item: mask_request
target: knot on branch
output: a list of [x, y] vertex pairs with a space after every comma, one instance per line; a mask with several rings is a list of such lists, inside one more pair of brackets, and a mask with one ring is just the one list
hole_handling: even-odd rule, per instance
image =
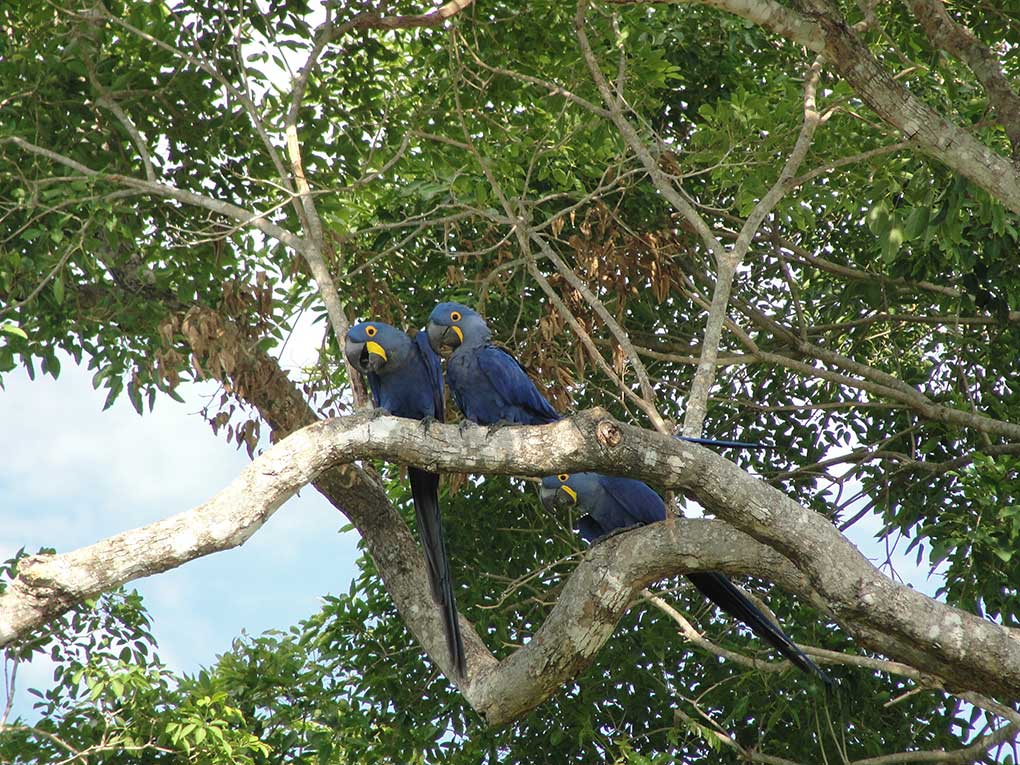
[[47, 614], [59, 613], [72, 607], [78, 599], [77, 595], [69, 591], [66, 585], [60, 580], [58, 572], [50, 569], [47, 565], [56, 559], [56, 555], [49, 553], [41, 553], [24, 558], [18, 562], [17, 577], [11, 584], [11, 588], [18, 588], [33, 603], [33, 607]]
[[618, 425], [614, 422], [610, 420], [600, 420], [596, 426], [596, 438], [600, 444], [609, 448], [614, 448], [619, 445], [622, 440], [622, 433]]
[[38, 554], [27, 556], [17, 562], [17, 575], [24, 579], [35, 579], [41, 583], [46, 583], [48, 580], [44, 574], [35, 572], [32, 569], [39, 565], [43, 565], [57, 557], [52, 553], [38, 553]]

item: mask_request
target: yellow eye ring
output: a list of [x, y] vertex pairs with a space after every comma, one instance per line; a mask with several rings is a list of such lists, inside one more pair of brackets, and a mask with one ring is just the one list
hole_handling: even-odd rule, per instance
[[459, 321], [462, 317], [460, 312], [456, 311], [452, 311], [450, 315], [450, 319], [453, 321]]
[[556, 477], [562, 482], [566, 482], [569, 478], [569, 474], [563, 473], [564, 474], [560, 474]]
[[365, 332], [368, 337], [374, 337], [377, 333], [377, 328], [371, 325], [366, 327]]

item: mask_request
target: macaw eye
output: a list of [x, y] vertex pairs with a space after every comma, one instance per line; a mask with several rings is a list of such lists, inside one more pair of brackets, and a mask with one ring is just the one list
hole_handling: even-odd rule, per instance
[[377, 329], [373, 326], [367, 326], [365, 332], [368, 337], [374, 337], [377, 333]]
[[569, 478], [569, 474], [563, 473], [564, 474], [560, 474], [556, 477], [562, 482], [566, 482]]
[[450, 315], [450, 319], [453, 321], [459, 321], [462, 317], [460, 312], [456, 311], [452, 311]]

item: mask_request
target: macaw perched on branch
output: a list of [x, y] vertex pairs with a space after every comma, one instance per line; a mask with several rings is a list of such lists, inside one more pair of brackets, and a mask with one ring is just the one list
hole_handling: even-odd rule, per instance
[[[491, 342], [491, 332], [482, 317], [468, 306], [447, 301], [436, 306], [430, 316], [427, 331], [431, 346], [438, 353], [445, 349], [453, 349], [447, 361], [447, 379], [458, 407], [466, 419], [481, 425], [523, 424], [531, 425], [552, 423], [561, 418], [540, 392], [514, 357]], [[640, 481], [610, 477], [595, 473], [581, 473], [574, 476], [578, 481], [578, 489], [563, 481], [544, 489], [554, 476], [543, 480], [543, 502], [562, 502], [563, 496], [589, 513], [581, 521], [581, 535], [590, 542], [615, 530], [662, 520], [666, 517], [664, 504], [657, 494]], [[689, 577], [699, 590], [728, 613], [744, 621], [758, 635], [775, 646], [800, 668], [829, 679], [722, 574], [700, 572]], [[754, 448], [760, 445], [740, 442], [681, 437], [688, 441], [706, 445]], [[612, 497], [612, 489], [617, 489], [618, 499]]]
[[[453, 350], [447, 361], [447, 380], [457, 405], [466, 419], [481, 425], [523, 424], [530, 425], [552, 423], [561, 418], [530, 379], [521, 365], [510, 353], [491, 342], [491, 333], [484, 320], [477, 312], [462, 304], [447, 301], [436, 306], [430, 316], [427, 331], [432, 348], [439, 354], [445, 349]], [[759, 448], [760, 444], [691, 437], [678, 437], [682, 440], [709, 446]]]
[[[575, 507], [586, 514], [578, 520], [578, 532], [583, 539], [592, 543], [619, 531], [664, 520], [668, 517], [662, 498], [646, 484], [638, 480], [589, 472], [544, 477], [540, 491], [541, 502], [549, 510]], [[829, 686], [833, 683], [831, 677], [811, 661], [776, 624], [769, 619], [723, 574], [716, 572], [688, 573], [688, 578], [701, 593], [725, 612], [745, 623], [757, 636], [771, 645], [800, 669], [816, 676]]]
[[491, 333], [484, 320], [477, 312], [459, 303], [448, 302], [437, 305], [430, 315], [427, 331], [431, 347], [439, 354], [445, 347], [453, 350], [447, 361], [447, 380], [457, 405], [466, 419], [481, 425], [521, 424], [526, 425], [547, 424], [559, 420], [560, 416], [539, 391], [516, 359], [509, 353], [491, 343]]
[[[433, 352], [425, 331], [419, 331], [414, 341], [403, 332], [385, 323], [370, 321], [351, 326], [345, 342], [345, 354], [351, 365], [367, 377], [374, 405], [396, 416], [429, 421], [444, 419], [444, 390], [440, 358]], [[465, 656], [458, 620], [452, 579], [445, 544], [438, 495], [439, 475], [410, 465], [408, 473], [419, 532], [424, 550], [433, 599], [441, 608], [447, 645], [456, 672], [462, 677], [465, 672]]]

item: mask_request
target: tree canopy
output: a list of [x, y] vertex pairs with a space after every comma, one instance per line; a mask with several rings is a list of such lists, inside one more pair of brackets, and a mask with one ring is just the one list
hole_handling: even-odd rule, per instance
[[[408, 3], [15, 1], [0, 8], [0, 375], [20, 367], [56, 378], [67, 355], [94, 372], [93, 384], [145, 414], [189, 380], [216, 379], [223, 393], [208, 415], [212, 432], [256, 457], [251, 469], [192, 513], [77, 551], [21, 557], [0, 570], [0, 643], [13, 658], [49, 651], [58, 665], [38, 723], [0, 722], [3, 761], [196, 762], [959, 762], [1008, 760], [1020, 721], [1020, 447], [1018, 214], [1020, 210], [1020, 18], [1003, 3], [771, 0], [454, 2], [432, 10]], [[159, 660], [142, 602], [122, 584], [245, 541], [294, 491], [311, 482], [363, 537], [359, 578], [290, 632], [243, 639], [196, 676], [175, 677]], [[494, 433], [368, 417], [363, 385], [339, 352], [348, 325], [368, 317], [416, 331], [443, 299], [474, 305], [561, 411], [581, 414], [562, 424]], [[527, 479], [562, 468], [626, 472], [666, 491], [680, 516], [695, 500], [721, 520], [674, 519], [585, 549], [567, 519], [544, 514]], [[402, 463], [444, 468], [443, 508], [469, 654], [467, 678], [452, 677], [419, 550]], [[703, 602], [680, 575], [700, 569], [736, 574], [840, 685], [833, 694], [791, 669]], [[901, 541], [944, 577], [936, 602], [872, 567], [839, 533], [876, 516], [888, 545]], [[310, 311], [324, 327], [320, 361], [295, 380], [276, 361], [293, 321]], [[717, 457], [671, 438], [676, 433], [759, 442], [770, 448]]]

